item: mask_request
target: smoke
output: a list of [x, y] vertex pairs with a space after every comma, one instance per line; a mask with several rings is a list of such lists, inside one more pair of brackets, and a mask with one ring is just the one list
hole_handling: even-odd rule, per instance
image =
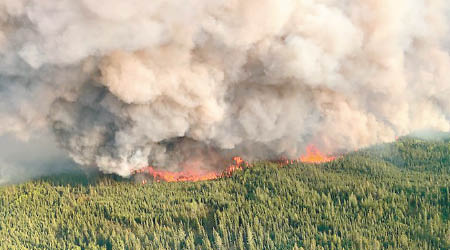
[[42, 134], [38, 135], [34, 135], [25, 142], [16, 138], [11, 135], [5, 135], [0, 137], [0, 185], [20, 182], [28, 179], [46, 175], [68, 173], [79, 173], [79, 169], [58, 147], [48, 134]]
[[239, 155], [250, 160], [283, 157], [297, 158], [310, 142], [327, 153], [348, 151], [376, 143], [385, 142], [419, 129], [450, 130], [450, 111], [449, 2], [444, 0], [299, 0], [196, 0], [185, 2], [170, 0], [143, 1], [97, 0], [2, 0], [0, 4], [0, 134], [11, 133], [25, 140], [38, 131], [49, 130], [71, 158], [80, 165], [98, 167], [101, 171], [127, 176], [134, 170], [150, 165], [171, 170], [194, 168], [200, 171], [217, 167], [232, 155]]

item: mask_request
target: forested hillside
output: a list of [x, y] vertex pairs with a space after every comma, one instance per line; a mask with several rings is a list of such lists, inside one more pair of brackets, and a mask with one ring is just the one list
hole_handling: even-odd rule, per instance
[[45, 178], [18, 185], [0, 187], [0, 249], [227, 249], [339, 249], [343, 248], [364, 249], [450, 249], [449, 197], [450, 173], [450, 144], [448, 140], [428, 141], [412, 138], [402, 138], [395, 143], [377, 146], [347, 155], [329, 163], [318, 165], [300, 163], [281, 167], [277, 164], [265, 162], [257, 163], [252, 167], [235, 173], [230, 177], [217, 180], [191, 183], [179, 183], [149, 182], [145, 186], [135, 181], [112, 176], [101, 176], [67, 175]]

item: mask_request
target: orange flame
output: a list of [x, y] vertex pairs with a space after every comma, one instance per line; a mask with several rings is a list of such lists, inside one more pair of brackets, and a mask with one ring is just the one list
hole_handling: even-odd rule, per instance
[[322, 153], [313, 145], [309, 145], [306, 149], [307, 153], [306, 155], [300, 157], [300, 161], [304, 163], [324, 163], [332, 161], [336, 159], [336, 157], [331, 156], [327, 156]]
[[[172, 182], [191, 182], [200, 181], [211, 180], [226, 176], [231, 176], [232, 173], [237, 170], [242, 170], [246, 166], [250, 165], [240, 157], [233, 157], [233, 163], [228, 166], [223, 172], [216, 171], [212, 171], [204, 173], [198, 173], [188, 170], [184, 170], [179, 172], [175, 172], [164, 170], [158, 170], [150, 166], [140, 170], [138, 170], [134, 173], [145, 173], [153, 177], [157, 182], [161, 181]], [[146, 180], [141, 183], [146, 184]]]
[[[199, 173], [195, 171], [189, 170], [192, 168], [186, 167], [189, 169], [178, 172], [163, 170], [158, 170], [151, 166], [136, 171], [135, 173], [144, 173], [150, 175], [157, 182], [163, 181], [168, 182], [190, 182], [212, 180], [223, 177], [229, 177], [236, 171], [251, 167], [251, 165], [240, 157], [233, 157], [232, 162], [224, 171], [212, 171]], [[280, 167], [298, 162], [307, 163], [316, 163], [314, 164], [329, 162], [334, 160], [337, 158], [332, 156], [327, 156], [322, 153], [313, 145], [309, 145], [306, 150], [306, 155], [302, 156], [296, 160], [281, 159], [274, 162], [280, 164]], [[144, 180], [141, 184], [145, 184], [148, 181]]]
[[160, 170], [155, 169], [151, 166], [150, 166], [145, 169], [147, 171], [142, 171], [153, 177], [154, 180], [158, 181], [162, 180], [168, 182], [191, 181], [198, 181], [209, 180], [218, 178], [218, 174], [215, 172], [208, 172], [203, 174], [199, 174], [193, 173], [189, 171], [173, 172], [172, 171]]

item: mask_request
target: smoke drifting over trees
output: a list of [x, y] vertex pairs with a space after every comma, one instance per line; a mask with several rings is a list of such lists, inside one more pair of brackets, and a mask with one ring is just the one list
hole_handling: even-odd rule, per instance
[[444, 0], [427, 1], [419, 0], [239, 0], [197, 0], [186, 2], [171, 0], [144, 1], [96, 0], [2, 0], [0, 4], [0, 134], [13, 134], [25, 140], [37, 131], [50, 131], [72, 159], [79, 164], [98, 168], [102, 171], [127, 176], [134, 170], [150, 165], [173, 170], [194, 167], [200, 171], [217, 167], [232, 155], [239, 155], [249, 160], [282, 157], [297, 158], [310, 142], [327, 153], [352, 150], [375, 143], [387, 141], [419, 129], [430, 128], [445, 131], [450, 130], [450, 111], [449, 2]]

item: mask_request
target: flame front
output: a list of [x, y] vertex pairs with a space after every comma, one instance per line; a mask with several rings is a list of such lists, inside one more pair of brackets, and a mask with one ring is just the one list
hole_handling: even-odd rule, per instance
[[[223, 177], [229, 177], [236, 171], [253, 166], [239, 157], [233, 157], [232, 162], [224, 171], [214, 171], [204, 172], [200, 173], [189, 169], [193, 169], [187, 166], [187, 170], [176, 172], [164, 170], [157, 170], [152, 165], [137, 171], [134, 173], [144, 173], [150, 175], [155, 181], [176, 182], [190, 182], [212, 180]], [[306, 155], [301, 156], [299, 159], [295, 160], [281, 159], [275, 162], [280, 164], [281, 167], [298, 162], [307, 163], [312, 163], [316, 164], [329, 162], [334, 160], [337, 158], [332, 156], [327, 156], [319, 151], [314, 145], [309, 145], [306, 149]], [[142, 183], [145, 184], [146, 180]]]
[[189, 181], [198, 181], [215, 179], [219, 177], [219, 175], [215, 172], [210, 172], [203, 174], [199, 174], [193, 173], [189, 171], [174, 172], [163, 170], [159, 170], [155, 169], [151, 166], [150, 165], [146, 170], [145, 172], [152, 176], [156, 181], [162, 180], [168, 182]]
[[[161, 181], [172, 182], [191, 182], [200, 181], [211, 180], [226, 176], [230, 176], [234, 171], [238, 170], [242, 170], [244, 166], [248, 166], [250, 165], [240, 157], [233, 157], [233, 163], [228, 166], [223, 172], [217, 171], [212, 171], [204, 173], [197, 173], [192, 171], [186, 170], [178, 172], [174, 172], [165, 170], [158, 170], [151, 166], [145, 168], [140, 170], [136, 171], [136, 173], [144, 173], [148, 174], [154, 178], [157, 182]], [[143, 184], [147, 183], [143, 180]]]
[[336, 159], [336, 157], [331, 156], [327, 156], [322, 153], [313, 145], [309, 145], [306, 149], [306, 155], [300, 157], [300, 161], [304, 163], [324, 163], [332, 161]]

